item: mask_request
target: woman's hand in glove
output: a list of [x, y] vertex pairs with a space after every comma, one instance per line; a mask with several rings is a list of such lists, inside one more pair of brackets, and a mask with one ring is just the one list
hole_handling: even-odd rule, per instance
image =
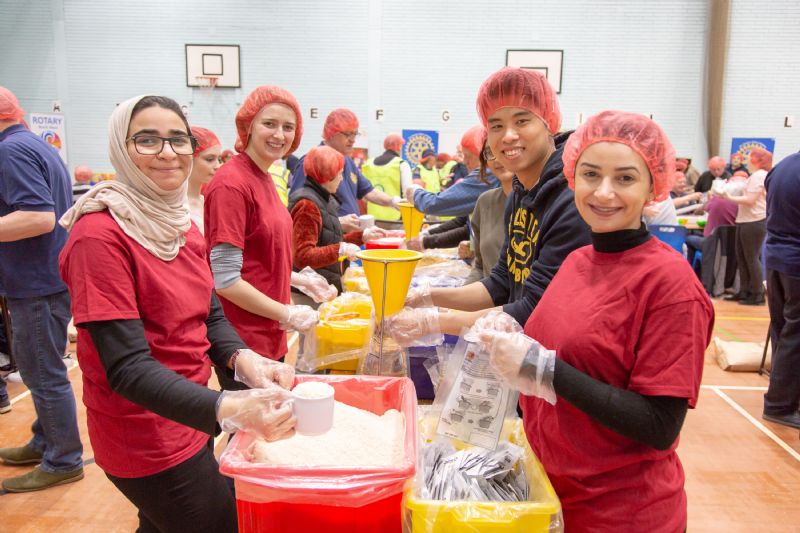
[[378, 226], [371, 226], [363, 230], [362, 235], [362, 241], [365, 243], [377, 238], [382, 238], [386, 236], [386, 231]]
[[295, 287], [318, 303], [330, 301], [338, 295], [338, 291], [335, 286], [331, 285], [324, 277], [309, 267], [306, 267], [299, 272], [292, 272], [291, 277], [291, 285]]
[[267, 389], [253, 389], [242, 391], [223, 391], [218, 401], [217, 408], [217, 420], [222, 430], [230, 433], [238, 431], [244, 431], [261, 437], [268, 441], [274, 441], [291, 437], [294, 433], [296, 420], [292, 413], [291, 403], [286, 401], [291, 397], [289, 391], [273, 386]]
[[556, 397], [553, 387], [553, 381], [555, 365], [555, 351], [547, 350], [536, 341], [520, 332], [513, 333], [484, 330], [480, 335], [480, 340], [483, 346], [490, 354], [490, 363], [497, 373], [514, 388], [527, 395], [539, 397], [555, 405]]
[[357, 259], [356, 254], [360, 252], [360, 247], [354, 244], [342, 241], [344, 242], [340, 242], [339, 251], [339, 257], [345, 257], [351, 261]]
[[258, 354], [250, 349], [241, 349], [236, 352], [234, 363], [234, 379], [253, 389], [266, 388], [276, 385], [288, 390], [293, 385], [295, 372], [293, 367], [287, 364], [271, 360]]
[[281, 329], [285, 330], [292, 329], [301, 332], [309, 331], [313, 327], [319, 322], [319, 312], [306, 305], [286, 305], [287, 313], [286, 317], [279, 322]]

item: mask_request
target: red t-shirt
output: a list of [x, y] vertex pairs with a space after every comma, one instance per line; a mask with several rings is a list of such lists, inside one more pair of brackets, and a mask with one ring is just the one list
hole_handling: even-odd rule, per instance
[[[525, 333], [549, 349], [556, 350], [557, 356], [576, 368], [605, 383], [645, 395], [687, 398], [691, 407], [695, 407], [702, 377], [703, 355], [713, 328], [713, 306], [686, 260], [669, 247], [652, 237], [646, 243], [621, 253], [599, 253], [588, 245], [569, 254], [525, 325]], [[607, 429], [560, 397], [554, 407], [535, 397], [520, 397], [527, 438], [543, 464], [563, 506], [566, 531], [615, 531], [683, 532], [687, 520], [683, 469], [675, 451], [677, 442], [667, 451], [658, 451]]]
[[169, 262], [159, 259], [125, 234], [107, 211], [84, 215], [74, 226], [60, 257], [60, 272], [70, 291], [75, 323], [78, 327], [77, 353], [83, 376], [83, 401], [86, 406], [89, 435], [98, 465], [106, 472], [117, 477], [132, 478], [152, 475], [176, 465], [195, 455], [208, 441], [209, 435], [162, 417], [113, 392], [88, 331], [80, 326], [86, 322], [141, 319], [153, 358], [166, 367], [193, 382], [205, 386], [210, 375], [209, 344], [205, 321], [208, 317], [213, 281], [207, 262], [205, 242], [197, 227], [193, 224], [177, 257]]
[[[243, 262], [241, 277], [256, 289], [277, 302], [289, 305], [292, 264], [292, 219], [279, 197], [271, 176], [265, 173], [245, 154], [238, 154], [218, 170], [206, 189], [204, 210], [205, 235], [209, 250], [220, 243], [227, 243], [243, 250]], [[279, 359], [287, 353], [286, 335], [277, 322], [249, 312], [220, 296], [225, 315], [243, 340], [252, 350], [271, 359]]]

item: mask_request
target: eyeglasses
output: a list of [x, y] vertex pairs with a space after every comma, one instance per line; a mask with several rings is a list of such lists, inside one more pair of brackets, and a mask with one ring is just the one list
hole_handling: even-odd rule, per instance
[[173, 152], [178, 155], [192, 155], [197, 147], [197, 139], [189, 135], [184, 135], [172, 137], [163, 137], [152, 135], [134, 135], [126, 140], [126, 142], [133, 141], [136, 151], [142, 155], [158, 155], [163, 151], [165, 143], [169, 143]]
[[487, 146], [486, 146], [483, 151], [483, 156], [486, 161], [492, 161], [496, 159], [496, 158], [489, 147]]
[[349, 140], [353, 140], [357, 138], [360, 132], [356, 131], [346, 132], [343, 131], [339, 133]]

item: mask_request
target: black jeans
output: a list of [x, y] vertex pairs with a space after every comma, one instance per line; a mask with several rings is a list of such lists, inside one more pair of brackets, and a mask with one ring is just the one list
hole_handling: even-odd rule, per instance
[[761, 251], [766, 232], [766, 220], [736, 224], [736, 253], [738, 269], [740, 277], [740, 292], [753, 299], [761, 298], [763, 294], [763, 271], [761, 265]]
[[773, 270], [768, 270], [768, 303], [770, 314], [770, 334], [772, 345], [772, 366], [768, 390], [764, 398], [764, 413], [772, 415], [787, 415], [797, 411], [800, 406], [800, 277], [795, 277]]
[[207, 532], [220, 533], [236, 532], [238, 528], [235, 500], [223, 476], [219, 473], [218, 464], [213, 454], [213, 438], [210, 443], [194, 456], [180, 464], [157, 474], [139, 478], [121, 478], [106, 474], [112, 482], [139, 510], [139, 533]]

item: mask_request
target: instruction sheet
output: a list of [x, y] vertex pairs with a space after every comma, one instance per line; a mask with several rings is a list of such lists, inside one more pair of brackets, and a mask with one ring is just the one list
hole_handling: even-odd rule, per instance
[[436, 432], [440, 435], [455, 438], [486, 449], [495, 449], [503, 426], [510, 390], [496, 374], [490, 364], [489, 354], [476, 343], [467, 343], [463, 360], [457, 376], [442, 409]]

